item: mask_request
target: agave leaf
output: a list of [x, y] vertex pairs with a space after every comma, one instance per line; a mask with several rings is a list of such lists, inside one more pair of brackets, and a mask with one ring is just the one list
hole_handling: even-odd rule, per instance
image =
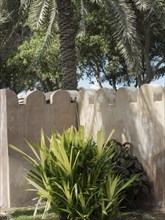
[[56, 198], [58, 195], [58, 200], [60, 200], [66, 203], [68, 203], [68, 201], [66, 197], [64, 197], [64, 195], [55, 191], [54, 194], [55, 196], [56, 194]]
[[29, 189], [31, 188], [25, 190], [27, 191], [34, 192], [38, 192], [38, 190], [33, 188], [34, 189]]
[[13, 145], [9, 145], [11, 148], [25, 156], [25, 158], [29, 160], [29, 161], [32, 165], [37, 166], [39, 165], [34, 159], [24, 152], [18, 148]]
[[102, 131], [101, 130], [97, 132], [97, 142], [96, 140], [97, 145], [98, 157], [100, 157], [102, 155], [103, 151], [104, 147], [103, 149], [104, 143], [104, 136]]
[[107, 210], [114, 204], [113, 201], [112, 201], [108, 202], [108, 203], [105, 208], [105, 210]]
[[73, 148], [72, 146], [69, 158], [69, 162], [72, 167], [72, 162], [74, 158], [73, 157], [74, 146]]
[[64, 141], [65, 143], [64, 136], [65, 135], [60, 136], [60, 140], [57, 140], [57, 136], [56, 135], [52, 135], [51, 141], [50, 145], [51, 143], [51, 149], [53, 153], [57, 160], [56, 165], [60, 167], [66, 174], [66, 175], [70, 175], [71, 173], [71, 164], [70, 164], [68, 156], [66, 151], [64, 147]]
[[117, 175], [113, 180], [111, 174], [109, 174], [108, 177], [106, 186], [106, 190], [108, 197], [108, 199], [110, 202], [114, 199], [115, 195], [116, 197], [115, 192], [117, 189], [118, 184], [120, 180], [120, 179]]
[[98, 190], [97, 192], [95, 188], [91, 194], [90, 192], [91, 195], [86, 202], [86, 207], [90, 207], [89, 206], [91, 199], [93, 199], [94, 196], [98, 194]]
[[76, 137], [77, 130], [72, 127], [69, 129], [65, 132], [64, 132], [66, 140], [67, 139], [69, 140], [67, 140], [70, 145], [74, 140], [75, 135]]
[[63, 190], [64, 194], [66, 197], [69, 204], [73, 203], [72, 202], [72, 193], [70, 192], [70, 188], [68, 180], [67, 182], [63, 181], [62, 182], [63, 186]]
[[85, 138], [85, 127], [84, 126], [80, 126], [78, 131], [79, 141], [80, 146], [84, 149], [85, 145], [84, 146]]
[[56, 134], [52, 134], [52, 135], [49, 141], [50, 141], [50, 151], [54, 153], [55, 156], [55, 148], [57, 148], [59, 143], [59, 141], [57, 141], [57, 137]]
[[136, 180], [139, 178], [140, 174], [137, 174], [135, 175], [124, 184], [117, 190], [116, 194], [118, 194], [123, 190], [129, 186]]
[[[78, 147], [79, 143], [79, 139], [78, 132], [76, 132], [74, 136], [74, 140], [73, 145], [74, 147]], [[81, 145], [80, 144], [80, 146], [81, 146]]]
[[79, 190], [78, 198], [79, 200], [83, 211], [85, 211], [86, 207], [85, 199], [82, 192], [81, 187]]
[[109, 135], [104, 145], [104, 147], [106, 147], [108, 143], [111, 139], [115, 131], [114, 128]]
[[68, 156], [64, 146], [66, 145], [64, 145], [65, 139], [63, 135], [62, 138], [60, 147], [58, 144], [58, 150], [57, 148], [58, 154], [58, 158], [56, 154], [57, 160], [59, 160], [60, 163], [61, 161], [61, 165], [65, 168], [66, 172], [66, 174], [70, 175], [71, 173], [71, 164], [70, 164]]
[[46, 190], [43, 188], [38, 184], [34, 181], [28, 178], [26, 178], [28, 182], [38, 190], [38, 192], [42, 198], [47, 198], [45, 199], [51, 198], [50, 193]]
[[100, 200], [100, 202], [102, 210], [102, 216], [107, 215], [107, 212], [105, 206], [105, 198], [104, 200], [103, 195]]
[[45, 169], [42, 173], [42, 177], [41, 175], [42, 181], [44, 186], [47, 191], [51, 191], [52, 190], [50, 184], [49, 180], [46, 174]]
[[89, 216], [84, 216], [84, 214], [80, 212], [80, 211], [76, 209], [76, 211], [75, 209], [76, 213], [81, 217], [78, 219], [87, 219], [89, 218], [85, 218]]
[[74, 170], [77, 162], [78, 160], [78, 158], [80, 154], [80, 150], [79, 150], [76, 155], [76, 159], [75, 157], [74, 162], [72, 166], [72, 170]]
[[31, 149], [33, 153], [39, 161], [40, 159], [40, 158], [37, 152], [33, 146], [26, 140], [26, 141], [28, 145]]
[[45, 138], [43, 129], [41, 129], [41, 141], [40, 145], [42, 149], [46, 149], [47, 148], [45, 142]]
[[71, 214], [71, 211], [63, 208], [59, 208], [57, 209], [65, 213]]
[[45, 143], [45, 139], [43, 129], [41, 131], [41, 138], [40, 149], [39, 153], [40, 151], [41, 164], [44, 169], [45, 163], [45, 161], [47, 157], [47, 147]]
[[66, 175], [69, 175], [67, 176], [71, 175], [72, 170], [71, 169], [71, 165], [69, 161], [69, 159], [64, 149], [63, 150], [57, 159], [58, 161], [59, 159], [59, 163], [56, 164], [61, 165], [59, 166], [63, 167], [63, 169]]
[[34, 180], [38, 182], [39, 184], [39, 181], [42, 185], [42, 180], [40, 175], [38, 175], [35, 171], [31, 170], [30, 170], [28, 174], [28, 178], [29, 177]]
[[56, 195], [64, 201], [66, 202], [64, 203], [72, 204], [72, 195], [73, 189], [70, 194], [69, 187], [63, 180], [63, 182], [62, 186], [56, 182], [53, 183], [62, 191], [62, 193], [58, 193], [56, 189], [56, 191], [54, 191], [55, 196]]
[[57, 182], [55, 181], [54, 183], [57, 187], [63, 191], [63, 187]]
[[78, 199], [78, 187], [76, 182], [72, 190], [74, 190], [76, 199]]

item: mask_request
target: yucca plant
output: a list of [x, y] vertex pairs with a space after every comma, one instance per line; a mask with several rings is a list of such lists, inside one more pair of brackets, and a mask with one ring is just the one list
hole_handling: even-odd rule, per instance
[[33, 186], [39, 197], [39, 202], [42, 200], [46, 201], [44, 215], [50, 208], [59, 214], [61, 219], [79, 220], [106, 219], [111, 219], [116, 217], [120, 212], [120, 205], [125, 196], [125, 189], [131, 185], [139, 176], [139, 175], [134, 176], [124, 183], [120, 175], [115, 173], [113, 160], [115, 153], [115, 145], [110, 141], [112, 133], [105, 143], [104, 140], [104, 136], [102, 131], [98, 131], [97, 138], [95, 142], [91, 134], [87, 139], [85, 133], [85, 129], [82, 125], [77, 131], [73, 126], [62, 133], [62, 135], [58, 133], [53, 133], [49, 139], [49, 144], [47, 147], [45, 143], [44, 133], [41, 131], [41, 144], [34, 146], [28, 144], [34, 154], [34, 159], [14, 146], [11, 147], [24, 155], [27, 160], [33, 165], [33, 169], [28, 172], [27, 181]]

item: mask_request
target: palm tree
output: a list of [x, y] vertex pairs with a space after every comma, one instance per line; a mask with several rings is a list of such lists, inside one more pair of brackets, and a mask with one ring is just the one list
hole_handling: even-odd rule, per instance
[[[72, 1], [70, 0], [25, 0], [24, 4], [21, 8], [28, 8], [29, 12], [30, 23], [34, 23], [38, 26], [42, 25], [47, 26], [45, 40], [41, 49], [41, 54], [47, 46], [47, 42], [51, 39], [52, 33], [58, 31], [60, 36], [60, 47], [61, 63], [61, 67], [63, 75], [61, 84], [61, 88], [71, 90], [77, 89], [77, 84], [76, 65], [77, 67], [76, 58], [75, 42], [76, 34], [76, 29], [74, 23], [74, 17]], [[58, 24], [58, 30], [54, 27]]]
[[62, 82], [62, 88], [67, 89], [77, 89], [76, 65], [76, 57], [75, 42], [76, 32], [73, 18], [74, 18], [73, 14], [73, 10], [71, 0], [57, 0], [58, 18], [58, 22], [60, 33], [60, 41], [61, 61], [63, 75]]
[[[76, 30], [74, 24], [74, 17], [72, 4], [74, 3], [80, 6], [82, 13], [85, 4], [89, 4], [90, 2], [85, 0], [30, 0], [31, 8], [31, 15], [37, 17], [37, 24], [45, 24], [45, 21], [49, 21], [48, 26], [46, 38], [48, 39], [51, 35], [53, 26], [57, 20], [60, 36], [60, 40], [61, 62], [63, 75], [62, 84], [63, 89], [77, 89], [76, 64], [76, 53], [75, 46]], [[138, 45], [139, 45], [138, 39], [134, 22], [135, 16], [128, 4], [117, 0], [113, 1], [109, 0], [91, 0], [91, 4], [92, 3], [96, 3], [101, 6], [99, 7], [106, 6], [108, 13], [111, 12], [112, 18], [114, 22], [114, 28], [117, 29], [115, 37], [118, 39], [118, 45], [128, 64], [131, 70], [134, 68], [138, 70], [139, 68], [139, 64], [138, 60], [140, 56], [139, 49]]]

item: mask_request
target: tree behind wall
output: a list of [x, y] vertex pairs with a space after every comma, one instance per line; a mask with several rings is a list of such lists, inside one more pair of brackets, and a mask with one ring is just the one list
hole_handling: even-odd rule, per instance
[[[74, 17], [72, 4], [71, 0], [39, 0], [35, 1], [31, 1], [30, 5], [29, 20], [35, 22], [33, 23], [39, 27], [44, 27], [46, 31], [46, 36], [44, 41], [44, 45], [41, 47], [43, 52], [47, 46], [47, 44], [51, 41], [52, 35], [59, 33], [60, 37], [60, 54], [61, 62], [62, 76], [63, 74], [61, 86], [64, 89], [77, 89], [77, 85], [76, 64], [75, 39], [76, 35], [76, 29], [74, 23]], [[34, 25], [31, 26], [34, 27]]]
[[[40, 1], [38, 0], [36, 1], [23, 1], [26, 3], [31, 5], [31, 14], [33, 14], [33, 17], [37, 15], [37, 24], [44, 24], [46, 27], [46, 23], [48, 24], [47, 34], [46, 32], [47, 39], [52, 36], [52, 31], [57, 20], [58, 22], [58, 26], [57, 30], [60, 34], [61, 54], [61, 66], [63, 73], [62, 88], [67, 89], [77, 89], [76, 64], [76, 59], [75, 42], [76, 30], [75, 25], [73, 20], [74, 16], [72, 5], [72, 3], [76, 3], [82, 6], [81, 9], [83, 9], [83, 2], [87, 7], [90, 3], [85, 1], [57, 0], [56, 1], [50, 0], [44, 0]], [[141, 56], [140, 49], [138, 45], [139, 41], [136, 28], [136, 13], [132, 12], [130, 4], [134, 2], [139, 11], [146, 11], [145, 7], [153, 9], [154, 4], [159, 3], [159, 0], [152, 0], [151, 3], [153, 4], [149, 4], [147, 0], [143, 3], [140, 1], [131, 1], [127, 2], [119, 1], [93, 1], [91, 0], [92, 4], [90, 5], [92, 6], [94, 2], [98, 2], [101, 3], [99, 7], [104, 7], [107, 15], [111, 14], [111, 22], [113, 25], [115, 31], [115, 35], [117, 39], [118, 46], [122, 54], [125, 58], [127, 62], [127, 67], [129, 67], [129, 70], [136, 70], [139, 65], [139, 57]]]
[[39, 61], [35, 65], [33, 60], [37, 60], [38, 54], [40, 50], [39, 48], [43, 41], [44, 35], [43, 31], [34, 31], [30, 39], [26, 40], [19, 46], [17, 50], [10, 54], [7, 58], [5, 62], [5, 66], [1, 68], [4, 70], [0, 75], [0, 88], [8, 87], [17, 93], [21, 92], [23, 90], [32, 90], [37, 89], [44, 92], [52, 91], [56, 90], [60, 88], [61, 78], [61, 72], [59, 56], [59, 40], [57, 36], [52, 38], [52, 45], [47, 48]]
[[[109, 15], [105, 15], [105, 8], [101, 7], [97, 7], [90, 9], [90, 13], [86, 19], [86, 35], [81, 37], [77, 41], [78, 48], [79, 66], [79, 74], [87, 77], [92, 80], [93, 76], [97, 78], [100, 85], [103, 81], [108, 81], [111, 86], [116, 89], [116, 84], [121, 84], [124, 86], [141, 86], [142, 84], [149, 83], [153, 80], [162, 77], [165, 73], [165, 49], [164, 51], [165, 46], [164, 35], [165, 29], [161, 28], [162, 23], [161, 18], [157, 16], [155, 8], [150, 11], [139, 10], [133, 2], [129, 5], [136, 13], [136, 23], [138, 34], [141, 40], [141, 57], [140, 61], [142, 66], [139, 76], [135, 71], [130, 74], [128, 71], [128, 67], [122, 56], [120, 54], [117, 46], [117, 42], [112, 38], [113, 34], [113, 30], [111, 29], [111, 25], [112, 21]], [[164, 7], [162, 3], [162, 11]]]
[[[72, 5], [73, 2], [81, 6], [81, 13], [84, 9], [84, 4], [88, 5], [90, 3], [85, 1], [58, 0], [55, 1], [51, 0], [44, 0], [40, 1], [38, 0], [36, 1], [24, 1], [23, 4], [27, 4], [25, 8], [28, 8], [28, 4], [30, 7], [30, 13], [34, 18], [37, 14], [37, 24], [48, 24], [47, 33], [47, 39], [51, 36], [53, 28], [57, 20], [60, 37], [61, 62], [63, 75], [62, 84], [62, 88], [67, 89], [77, 89], [76, 63], [76, 57], [75, 44], [76, 30], [74, 24], [74, 15]], [[139, 67], [139, 61], [138, 39], [134, 25], [134, 20], [135, 18], [127, 4], [121, 2], [115, 1], [113, 2], [109, 0], [105, 1], [93, 1], [91, 0], [92, 4], [99, 3], [101, 8], [101, 5], [106, 6], [107, 10], [107, 13], [111, 13], [114, 24], [114, 29], [116, 26], [116, 36], [118, 40], [118, 45], [122, 53], [126, 60], [126, 62], [130, 64], [130, 69], [136, 66], [137, 70]]]

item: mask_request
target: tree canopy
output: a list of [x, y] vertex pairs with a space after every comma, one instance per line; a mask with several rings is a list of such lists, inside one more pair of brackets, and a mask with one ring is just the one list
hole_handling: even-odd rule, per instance
[[60, 88], [61, 78], [62, 77], [61, 70], [59, 55], [59, 40], [57, 36], [52, 39], [52, 44], [47, 49], [40, 59], [38, 61], [38, 55], [40, 51], [40, 47], [43, 41], [44, 37], [43, 31], [35, 31], [31, 37], [31, 38], [26, 40], [20, 45], [16, 51], [14, 51], [10, 54], [5, 62], [5, 66], [3, 66], [1, 74], [1, 85], [4, 85], [4, 87], [8, 87], [17, 92], [17, 93], [23, 90], [33, 89], [36, 88], [44, 92], [51, 91], [55, 90]]
[[[164, 47], [165, 49], [164, 34], [165, 30], [164, 25], [161, 21], [162, 17], [156, 17], [154, 9], [151, 13], [146, 13], [146, 11], [142, 11], [135, 7], [133, 3], [131, 3], [131, 8], [135, 11], [136, 15], [136, 20], [137, 32], [139, 36], [141, 48], [140, 46], [141, 55], [140, 59], [141, 65], [140, 73], [138, 74], [133, 68], [130, 75], [129, 69], [127, 64], [121, 55], [117, 46], [118, 41], [116, 39], [112, 38], [113, 34], [113, 30], [111, 27], [111, 21], [109, 17], [105, 14], [102, 16], [104, 12], [103, 8], [97, 8], [91, 12], [87, 18], [86, 29], [86, 35], [82, 37], [78, 40], [79, 54], [79, 70], [80, 74], [85, 75], [89, 77], [95, 76], [100, 85], [104, 80], [109, 81], [109, 84], [115, 88], [117, 84], [140, 86], [145, 83], [149, 83], [153, 80], [163, 76], [165, 72], [165, 54]], [[162, 5], [162, 6], [164, 10], [164, 5]]]
[[[93, 0], [89, 1], [83, 0], [76, 0], [70, 1], [62, 0], [22, 1], [18, 1], [14, 5], [10, 0], [0, 2], [0, 9], [2, 12], [0, 18], [0, 37], [1, 41], [0, 70], [0, 88], [8, 87], [18, 92], [22, 90], [36, 87], [44, 91], [50, 91], [61, 87], [67, 89], [73, 89], [77, 88], [77, 79], [85, 75], [90, 78], [95, 76], [101, 87], [102, 81], [108, 81], [110, 85], [116, 88], [116, 84], [121, 83], [128, 85], [140, 86], [164, 75], [165, 71], [165, 44], [164, 35], [165, 29], [164, 25], [165, 15], [165, 1], [161, 0], [147, 0], [111, 1]], [[37, 29], [33, 24], [37, 24]]]

